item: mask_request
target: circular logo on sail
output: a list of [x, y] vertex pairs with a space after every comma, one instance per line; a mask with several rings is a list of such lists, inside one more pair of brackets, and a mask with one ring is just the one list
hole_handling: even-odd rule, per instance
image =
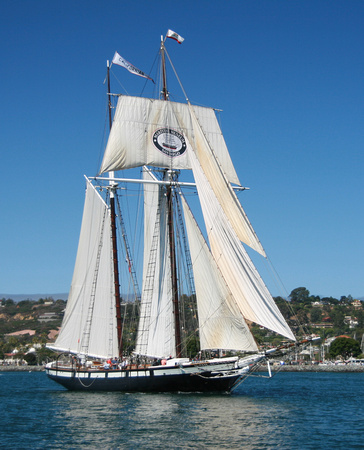
[[153, 143], [160, 151], [168, 156], [173, 157], [181, 156], [186, 150], [186, 143], [185, 139], [182, 134], [177, 131], [173, 129], [167, 128], [163, 128], [156, 131], [153, 135]]

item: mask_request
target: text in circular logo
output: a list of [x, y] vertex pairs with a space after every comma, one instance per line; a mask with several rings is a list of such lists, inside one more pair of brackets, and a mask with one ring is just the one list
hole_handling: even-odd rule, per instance
[[185, 139], [182, 134], [177, 131], [173, 129], [167, 128], [163, 128], [156, 131], [153, 135], [153, 143], [160, 151], [168, 156], [173, 157], [181, 156], [186, 150], [186, 143]]

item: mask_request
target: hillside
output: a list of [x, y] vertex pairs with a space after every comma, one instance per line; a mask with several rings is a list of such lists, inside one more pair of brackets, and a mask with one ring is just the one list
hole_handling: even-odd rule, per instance
[[[306, 288], [297, 288], [291, 292], [289, 302], [280, 297], [275, 298], [278, 307], [297, 337], [312, 334], [318, 335], [325, 339], [343, 335], [349, 336], [355, 339], [360, 343], [364, 332], [364, 313], [363, 302], [350, 296], [342, 297], [338, 300], [333, 298], [321, 298], [317, 296], [312, 296]], [[66, 300], [47, 297], [42, 297], [35, 301], [29, 299], [17, 301], [6, 297], [0, 300], [0, 354], [11, 353], [16, 348], [23, 348], [24, 352], [36, 344], [44, 344], [54, 340], [60, 328], [66, 304]], [[263, 346], [279, 345], [283, 338], [264, 328], [252, 323], [250, 325], [257, 342]]]
[[67, 300], [68, 296], [68, 293], [59, 293], [55, 294], [0, 294], [0, 299], [11, 299], [15, 302], [18, 302], [24, 300], [28, 300], [37, 301], [40, 299], [44, 299], [51, 298], [55, 300], [61, 299], [62, 300]]
[[49, 298], [43, 299], [42, 298], [37, 301], [29, 300], [22, 300], [16, 303], [13, 299], [1, 300], [0, 315], [0, 336], [5, 337], [14, 333], [22, 332], [23, 330], [32, 331], [32, 333], [20, 333], [24, 338], [27, 334], [30, 336], [42, 337], [44, 339], [48, 339], [48, 335], [51, 330], [58, 329], [61, 324], [66, 303], [64, 300], [59, 299], [55, 301]]

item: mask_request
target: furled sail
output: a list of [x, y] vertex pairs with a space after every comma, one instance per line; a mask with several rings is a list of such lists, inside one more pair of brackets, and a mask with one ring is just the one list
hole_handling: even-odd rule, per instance
[[111, 251], [111, 232], [110, 213], [106, 204], [92, 184], [87, 180], [85, 203], [75, 267], [66, 309], [60, 333], [55, 343], [51, 348], [55, 350], [104, 358], [108, 358], [118, 355], [115, 308]]
[[223, 349], [253, 351], [257, 351], [257, 345], [224, 279], [190, 210], [183, 196], [182, 201], [191, 256], [195, 282], [199, 323], [200, 345], [202, 350], [213, 349]]
[[[170, 258], [167, 224], [167, 199], [165, 193], [165, 188], [155, 184], [144, 184], [144, 250], [143, 283], [140, 316], [135, 353], [148, 356], [161, 358], [171, 356], [176, 356], [174, 324], [173, 315]], [[143, 171], [144, 180], [151, 180], [152, 178], [149, 172]]]
[[245, 318], [291, 339], [295, 340], [294, 335], [280, 312], [268, 290], [239, 239], [215, 193], [198, 160], [190, 155], [193, 173], [195, 178], [212, 254], [227, 284], [238, 304], [241, 311]]
[[[99, 173], [148, 165], [173, 169], [192, 169], [189, 157], [191, 150], [187, 141], [193, 142], [194, 127], [192, 121], [189, 106], [182, 103], [127, 96], [120, 96], [118, 102], [109, 138]], [[193, 110], [208, 140], [213, 147], [227, 177], [230, 182], [240, 184], [213, 109], [209, 108], [194, 106]]]

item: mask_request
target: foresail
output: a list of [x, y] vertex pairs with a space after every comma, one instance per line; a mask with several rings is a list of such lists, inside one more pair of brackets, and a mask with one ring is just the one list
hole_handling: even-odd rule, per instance
[[[143, 284], [140, 316], [135, 353], [148, 356], [161, 358], [175, 355], [175, 339], [171, 288], [171, 276], [169, 246], [167, 227], [167, 203], [164, 188], [154, 184], [144, 184], [144, 251]], [[151, 175], [144, 170], [143, 177], [147, 180], [152, 180]]]
[[[191, 149], [187, 141], [193, 142], [194, 128], [192, 122], [190, 109], [187, 104], [128, 96], [120, 96], [118, 102], [109, 138], [101, 166], [100, 173], [148, 165], [173, 169], [192, 169], [189, 156]], [[213, 146], [225, 173], [230, 182], [240, 184], [213, 109], [194, 106], [193, 110], [199, 121], [209, 141]]]
[[87, 180], [85, 203], [75, 267], [66, 309], [60, 333], [52, 348], [59, 351], [70, 352], [76, 354], [85, 354], [96, 357], [104, 358], [118, 356], [116, 325], [111, 250], [111, 233], [110, 214], [107, 206], [92, 184]]
[[224, 349], [250, 351], [257, 351], [256, 343], [231, 293], [222, 276], [202, 234], [183, 196], [182, 201], [195, 281], [199, 323], [200, 345], [202, 350], [213, 349]]
[[[194, 133], [194, 145], [195, 153], [207, 179], [214, 192], [214, 193], [240, 240], [264, 256], [265, 252], [254, 231], [238, 199], [230, 184], [220, 160], [219, 156], [216, 152], [216, 147], [213, 147], [204, 131], [192, 105], [190, 105], [191, 116]], [[189, 155], [192, 167], [192, 163], [193, 155]]]
[[215, 193], [203, 171], [201, 166], [196, 158], [191, 157], [193, 170], [212, 254], [221, 272], [241, 311], [245, 318], [291, 339], [295, 340], [294, 335], [280, 312], [268, 290], [239, 239]]

